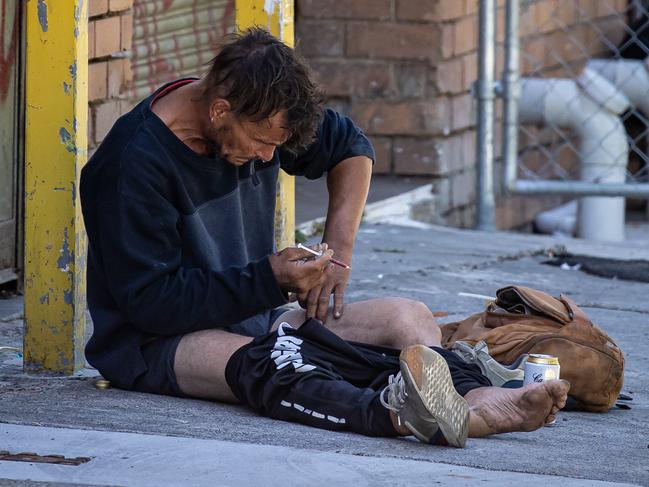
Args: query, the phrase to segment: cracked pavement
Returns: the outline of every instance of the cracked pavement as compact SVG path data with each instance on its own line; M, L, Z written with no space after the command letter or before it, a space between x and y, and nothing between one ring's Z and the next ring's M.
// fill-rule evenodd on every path
M510 233L490 233L435 227L412 228L388 225L364 225L359 233L353 263L352 281L346 295L347 303L382 296L400 296L423 301L433 310L449 314L441 322L455 321L482 310L485 301L457 294L495 295L496 289L513 283L534 287L556 295L564 292L577 302L622 348L627 359L623 392L633 397L630 410L614 409L605 414L561 412L556 425L531 433L511 433L484 439L470 439L465 450L422 445L411 439L369 438L354 434L329 432L262 418L239 406L93 388L93 377L61 378L26 377L21 371L18 358L0 354L0 424L29 425L217 440L245 445L271 445L307 451L344 455L347 468L354 469L353 459L371 457L430 463L432 484L436 479L433 466L442 465L477 467L466 475L478 482L481 472L519 472L559 476L556 483L574 479L594 480L649 485L649 435L645 427L649 416L649 355L645 346L649 341L649 283L608 279L541 263L549 257L565 251L580 255L649 261L649 245L625 244L590 244L584 241ZM0 324L0 346L20 346L22 333L20 319ZM409 479L405 470L396 470L393 478ZM244 459L232 468L246 467ZM373 485L384 485L376 479Z

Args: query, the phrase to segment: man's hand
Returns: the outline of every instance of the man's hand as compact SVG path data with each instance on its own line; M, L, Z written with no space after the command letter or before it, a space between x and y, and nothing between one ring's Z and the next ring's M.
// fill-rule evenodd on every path
M328 276L327 268L334 265L329 262L333 254L333 250L324 250L322 256L314 259L314 255L302 249L292 248L287 248L277 253L269 256L269 260L276 279L281 289L288 292L293 292L299 295L308 293L311 289L322 286Z
M298 299L302 307L306 309L306 317L310 318L314 317L323 322L327 319L331 293L334 297L333 316L337 319L342 315L344 304L344 295L347 284L350 277L351 270L343 268L339 266L333 265L331 270L325 273L325 278L321 285L316 286L307 293L298 295Z

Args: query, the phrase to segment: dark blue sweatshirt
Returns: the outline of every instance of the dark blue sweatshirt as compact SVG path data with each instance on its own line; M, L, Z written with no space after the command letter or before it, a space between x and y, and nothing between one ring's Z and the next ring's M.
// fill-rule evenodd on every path
M183 334L203 329L223 328L285 303L286 296L279 287L267 258L274 250L274 215L277 179L280 167L289 173L316 179L346 158L362 155L375 159L368 138L348 119L327 108L313 145L304 153L296 157L278 149L270 162L252 161L238 168L219 158L204 157L192 151L151 110L151 102L159 92L177 86L169 83L119 119L82 171L80 188L83 214L89 240L87 298L95 330L85 349L88 361L117 386L128 387L147 369L140 351L141 345L156 337Z

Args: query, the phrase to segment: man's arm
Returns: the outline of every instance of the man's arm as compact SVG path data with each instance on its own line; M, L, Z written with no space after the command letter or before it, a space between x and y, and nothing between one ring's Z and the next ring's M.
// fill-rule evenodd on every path
M314 143L303 153L296 156L285 154L281 155L282 168L290 174L303 175L310 179L316 179L328 173L329 205L324 240L335 253L334 258L346 261L351 259L353 244L359 225L368 190L371 171L371 165L375 155L372 145L360 129L348 118L331 109L326 109L321 123L318 128ZM307 295L298 295L301 305L306 305L308 317L316 316L324 322L326 318L330 294L334 292L334 316L342 314L344 291L350 274L349 270L336 267L327 273L326 283L311 290Z
M339 163L328 173L327 182L329 197L327 217L323 239L335 253L335 258L351 265L352 261L352 250L360 223L369 188L372 168L372 160L365 156L356 156L344 160ZM322 321L326 320L331 294L335 295L333 313L335 318L340 317L343 310L345 289L349 279L351 271L335 265L321 287L312 289L307 298L307 317L316 317Z

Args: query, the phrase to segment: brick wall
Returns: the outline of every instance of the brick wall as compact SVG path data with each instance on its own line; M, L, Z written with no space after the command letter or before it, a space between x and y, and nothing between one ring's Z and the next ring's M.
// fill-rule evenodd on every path
M88 126L88 146L91 153L103 139L117 118L131 107L125 94L132 79L130 53L132 38L132 8L133 0L89 0L89 66L88 93L89 103Z
M475 103L470 94L470 86L477 76L478 0L296 0L296 30L298 50L305 56L329 95L331 104L352 117L371 138L378 153L374 173L433 177L437 198L436 213L431 219L456 226L472 226L475 218L475 192L476 180ZM576 74L587 57L611 55L608 47L623 36L623 19L615 13L624 11L627 0L527 0L521 6L522 64L524 74L538 76L570 76ZM500 228L518 227L530 221L536 213L560 202L558 198L511 197L499 199L497 205L497 223ZM525 150L524 157L541 165L539 147ZM498 39L503 40L503 1L499 0ZM500 155L500 125L496 123L496 156ZM566 151L565 164L575 164L574 155ZM497 58L497 74L502 71L502 50ZM497 115L502 111L498 103Z

